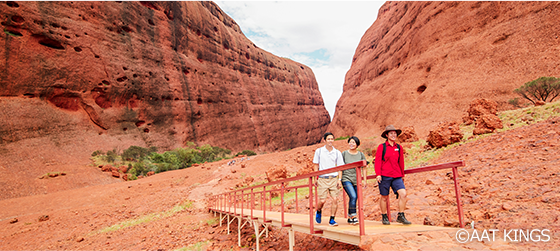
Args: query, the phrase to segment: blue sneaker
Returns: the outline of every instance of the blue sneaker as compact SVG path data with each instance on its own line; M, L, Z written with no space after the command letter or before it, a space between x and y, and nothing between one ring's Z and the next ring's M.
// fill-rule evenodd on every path
M320 224L321 222L321 213L317 212L316 211L316 215L315 219L317 224Z
M329 225L332 226L338 226L338 224L332 217L329 222Z

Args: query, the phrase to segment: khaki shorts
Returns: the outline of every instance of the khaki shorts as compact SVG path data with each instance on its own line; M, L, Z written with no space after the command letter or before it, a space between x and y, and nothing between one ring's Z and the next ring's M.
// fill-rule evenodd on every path
M338 176L333 178L327 179L323 178L319 178L318 181L317 191L319 200L323 200L327 198L329 192L331 196L336 199L338 196L340 191L337 187L338 180Z

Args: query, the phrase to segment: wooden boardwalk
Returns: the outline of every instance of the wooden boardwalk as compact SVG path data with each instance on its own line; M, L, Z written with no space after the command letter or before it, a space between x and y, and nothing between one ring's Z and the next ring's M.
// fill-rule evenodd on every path
M266 223L263 219L263 211L259 210L253 210L253 218L251 221L251 211L248 209L243 209L243 216L241 209L236 209L235 213L233 208L222 211L210 208L211 211L221 214L220 224L227 216L228 222L228 234L229 232L229 224L236 219L238 220L238 235L241 229L247 222L255 227L255 231L257 236L257 250L259 244L258 239L262 234L259 229L259 226L268 224L279 227L289 228L290 234L290 251L294 248L293 231L309 234L311 233L310 226L310 216L306 214L284 213L284 226L282 226L281 212L276 212L266 211ZM359 233L359 229L358 225L351 225L346 222L346 218L337 218L338 226L329 226L328 222L329 216L323 216L321 225L314 222L314 230L323 232L319 234L313 234L316 236L355 245L359 245L362 238ZM375 221L365 220L365 236L388 234L413 232L415 233L433 231L450 230L455 228L421 225L415 224L405 225L391 221L391 225L384 225L379 221Z

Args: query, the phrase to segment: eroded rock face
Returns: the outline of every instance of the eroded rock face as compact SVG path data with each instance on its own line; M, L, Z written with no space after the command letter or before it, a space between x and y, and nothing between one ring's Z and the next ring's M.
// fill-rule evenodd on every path
M265 172L267 181L270 182L276 181L278 180L287 178L287 172L288 174L287 167L287 166L283 164L284 165L276 165L271 167Z
M437 127L430 131L426 141L431 147L440 148L461 141L463 137L463 134L460 129L458 121L452 121L450 122L440 123Z
M414 127L410 126L408 127L406 127L402 128L402 133L398 136L397 140L402 143L403 141L404 143L417 141L419 140L414 129Z
M463 122L468 125L472 124L475 121L480 117L487 114L496 115L498 110L497 108L498 104L494 101L486 99L476 99L472 101L467 110L467 115L463 117Z
M475 128L473 131L473 135L478 135L482 134L491 133L495 131L497 129L501 129L503 128L503 124L501 120L497 115L489 114L485 114L478 118L475 122Z
M11 106L25 107L26 114L32 117L41 109L42 114L18 127L2 122L2 144L54 133L63 139L66 134L83 134L94 139L96 134L107 135L124 143L121 149L133 144L159 147L162 151L179 147L189 141L236 150L272 151L311 144L319 141L330 120L311 69L288 59L277 57L257 47L243 35L238 25L213 2L3 2L1 8L3 35L0 39L0 59L3 63L0 67L0 109L6 110ZM61 131L55 128L52 118L55 111L67 114L69 118L63 122L67 129ZM0 112L0 120L7 121L7 114ZM105 147L110 149L120 143L111 142Z
M473 123L475 123L475 127L473 131L473 135L478 135L482 134L491 133L498 129L504 128L501 119L497 115L497 108L498 104L492 100L484 99L476 99L472 101L467 110L467 115L463 117L463 122L468 125Z
M513 107L506 102L518 96L512 91L525 83L542 76L555 76L559 70L560 54L560 33L557 28L557 18L560 14L560 3L556 2L387 2L379 11L378 19L365 33L356 50L351 68L346 75L343 93L337 105L333 121L327 129L337 135L353 135L364 136L379 135L387 125L392 124L402 127L413 125L420 138L425 138L430 130L440 122L459 120L471 101L476 98L485 98L497 101L499 110Z

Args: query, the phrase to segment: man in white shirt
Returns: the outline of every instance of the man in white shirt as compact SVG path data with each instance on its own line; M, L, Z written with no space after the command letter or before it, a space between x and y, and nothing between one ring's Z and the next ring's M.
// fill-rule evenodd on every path
M331 216L329 221L329 225L334 226L338 225L334 219L337 211L337 200L341 186L341 172L332 172L324 175L320 175L317 180L317 191L319 200L317 205L316 222L320 224L321 223L322 211L323 206L326 201L327 197L331 197ZM320 148L315 151L313 162L315 165L313 170L318 171L333 168L345 164L343 157L340 151L334 148L333 144L334 142L334 136L331 132L324 133L325 146Z

